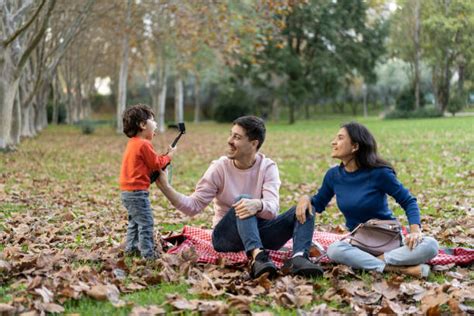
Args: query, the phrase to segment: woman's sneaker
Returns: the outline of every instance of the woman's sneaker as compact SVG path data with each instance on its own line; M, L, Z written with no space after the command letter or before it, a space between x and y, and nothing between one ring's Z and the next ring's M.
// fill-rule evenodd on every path
M393 272L401 274L407 275L421 279L423 278L427 278L429 276L430 272L430 266L426 264L421 264L413 266L397 266L389 265L387 264L384 269L384 271Z
M319 276L323 275L323 271L321 267L317 264L316 264L309 260L307 255L303 256L299 256L293 257L287 260L284 264L281 270L283 274L300 275L306 277L312 277Z
M261 252L257 254L251 265L251 277L253 278L257 278L264 274L265 273L269 273L269 278L273 278L276 274L277 273L277 269L275 265L269 257L268 253L266 250L262 250Z

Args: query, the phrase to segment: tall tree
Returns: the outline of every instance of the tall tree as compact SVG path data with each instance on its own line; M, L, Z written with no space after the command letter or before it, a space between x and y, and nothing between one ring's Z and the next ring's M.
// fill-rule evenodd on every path
M374 71L375 64L378 58L384 51L383 41L386 33L383 21L379 19L369 22L367 16L367 4L363 1L313 1L295 6L283 20L285 27L282 33L283 38L264 38L269 43L257 56L257 61L249 61L246 68L254 70L254 78L260 76L264 73L276 74L285 79L281 90L285 92L281 100L289 106L289 122L294 123L296 119L296 110L311 93L322 97L335 95L338 87L343 86L348 79L355 75L364 77L365 82L372 82L375 78Z
M123 33L122 46L122 58L120 66L120 70L118 90L117 111L117 133L122 133L123 127L123 123L121 118L122 114L126 107L127 86L128 70L129 44L129 32L131 25L132 0L128 0L126 9L125 30Z
M411 85L415 95L415 109L420 108L420 81L421 43L421 4L419 0L399 0L397 9L391 18L390 43L390 47L393 55L405 61L410 64L409 73L412 81Z
M420 106L420 0L415 0L415 25L414 36L415 56L415 109L418 109Z
M35 3L31 1L0 1L2 14L0 38L1 38L0 61L0 67L5 75L0 79L0 110L2 122L0 129L0 150L14 145L19 142L21 136L33 136L47 124L46 113L46 106L52 81L58 65L65 52L78 33L81 26L89 12L94 0L90 0L74 3L52 0L44 0L35 7Z
M0 117L1 121L0 130L0 151L13 146L18 139L12 139L11 134L13 119L14 104L16 99L21 75L23 70L27 64L30 56L41 41L46 31L51 14L56 2L55 0L44 0L36 4L31 1L0 1L2 15L0 27L0 71L2 75L0 79ZM19 110L16 108L16 117L18 117Z
M444 112L446 110L450 96L450 85L454 72L459 69L459 65L472 64L474 45L474 40L472 34L474 34L474 2L470 0L439 0L435 1L426 1L422 2L422 41L421 45L428 64L432 67L432 77L436 103L439 109Z

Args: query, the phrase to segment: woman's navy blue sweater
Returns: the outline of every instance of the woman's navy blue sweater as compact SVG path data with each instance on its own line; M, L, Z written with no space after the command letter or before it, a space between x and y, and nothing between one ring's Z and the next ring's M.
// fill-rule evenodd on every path
M346 225L349 230L354 229L358 224L363 223L370 219L394 219L393 212L389 209L387 199L387 194L393 197L397 202L405 211L410 225L415 224L420 224L420 214L416 199L398 180L393 169L386 167L380 167L369 169L360 169L354 172L347 172L343 166L339 165L328 170L324 178L322 185L317 193L311 198L311 202L316 211L320 213L323 212L332 197L336 195L337 205L344 215L346 220Z

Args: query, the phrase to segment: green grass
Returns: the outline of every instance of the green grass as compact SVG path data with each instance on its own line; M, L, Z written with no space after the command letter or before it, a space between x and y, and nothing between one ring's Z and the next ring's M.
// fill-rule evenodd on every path
M2 213L0 213L0 218L10 218L12 214L13 213L22 211L26 209L27 207L26 205L7 203L0 203L0 208L2 211Z
M196 297L187 293L189 287L185 284L166 284L164 283L157 286L150 287L145 291L140 291L135 293L121 296L121 299L127 302L142 306L147 305L162 305L166 300L166 295L170 293L178 294L188 299L196 298ZM110 302L99 301L89 298L84 298L78 301L70 300L64 306L68 314L69 313L78 313L81 315L97 315L98 313L101 315L129 315L132 307L115 308ZM169 312L173 311L169 306L165 306L165 309Z
M0 303L5 303L11 301L13 297L9 292L10 292L10 288L7 286L0 286Z
M4 221L12 217L12 214L23 211L28 207L26 205L18 204L6 203L0 202L0 211L1 209L0 216L0 232L4 230L5 228ZM2 251L5 245L1 244L0 245L0 251Z

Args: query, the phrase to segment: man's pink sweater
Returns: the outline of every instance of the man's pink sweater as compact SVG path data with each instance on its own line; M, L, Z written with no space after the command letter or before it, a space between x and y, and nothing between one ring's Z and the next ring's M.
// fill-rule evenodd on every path
M261 199L263 204L263 210L257 214L258 217L266 219L272 219L276 217L279 209L279 191L280 183L278 168L274 161L257 152L255 164L250 169L243 170L236 168L232 160L224 156L212 162L210 166L196 186L195 192L189 196L181 194L179 199L174 205L177 209L190 216L193 216L202 211L214 199L214 210L213 227L219 222L232 206L238 196L244 194L249 195L254 199Z

